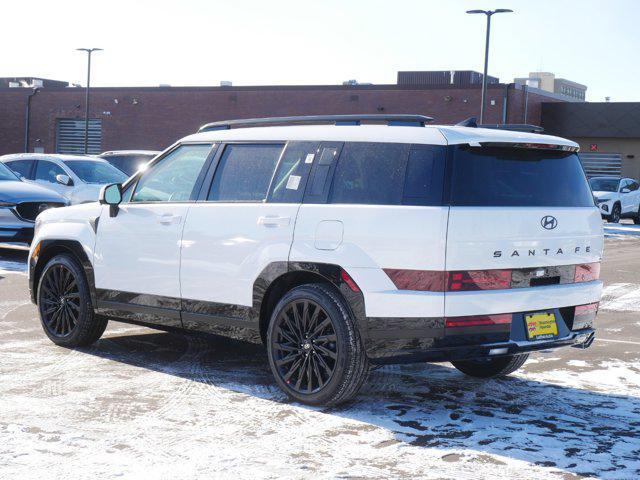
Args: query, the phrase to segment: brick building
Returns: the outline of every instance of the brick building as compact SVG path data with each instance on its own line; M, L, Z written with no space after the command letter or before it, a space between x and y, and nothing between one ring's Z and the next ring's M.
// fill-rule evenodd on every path
M119 149L163 149L182 136L195 132L200 125L216 120L270 116L371 113L409 113L431 115L436 123L451 124L472 116L479 116L481 85L470 83L446 85L360 85L217 87L158 87L92 88L90 107L92 152ZM32 88L0 88L0 154L24 152L26 125L25 119L27 100L31 94L28 151L72 151L80 145L83 126L85 89L44 86L34 96ZM488 86L486 123L524 123L541 124L541 103L563 101L558 95L512 84L493 83Z

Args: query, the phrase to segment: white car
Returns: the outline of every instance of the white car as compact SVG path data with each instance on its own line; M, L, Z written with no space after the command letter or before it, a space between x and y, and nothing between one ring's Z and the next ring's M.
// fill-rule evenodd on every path
M373 364L447 360L464 373L483 378L510 374L522 365L530 352L571 345L586 349L591 344L602 287L599 275L603 246L603 226L573 142L553 136L457 126L430 126L426 117L411 115L367 115L243 120L210 124L176 143L123 185L105 186L99 203L46 211L39 216L30 255L29 284L46 335L56 344L71 347L95 343L111 319L159 328L227 334L235 338L264 342L275 381L289 396L302 403L331 405L346 401L357 393Z
M596 202L601 212L602 217L613 223L618 223L621 218L632 218L635 224L640 224L640 185L638 181L630 178L622 178L606 176L600 177L592 177L589 181Z
M95 157L87 156L55 154L12 154L0 156L0 161L20 176L24 181L34 183L52 190L60 194L71 204L77 204L97 201L102 186L116 182L123 182L128 178L125 174L106 161Z

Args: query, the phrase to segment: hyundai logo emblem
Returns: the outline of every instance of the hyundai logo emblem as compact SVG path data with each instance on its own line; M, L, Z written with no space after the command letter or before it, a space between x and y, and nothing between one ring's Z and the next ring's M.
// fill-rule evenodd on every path
M541 226L546 229L549 230L554 229L557 227L558 223L557 219L553 216L549 215L545 216L541 219Z

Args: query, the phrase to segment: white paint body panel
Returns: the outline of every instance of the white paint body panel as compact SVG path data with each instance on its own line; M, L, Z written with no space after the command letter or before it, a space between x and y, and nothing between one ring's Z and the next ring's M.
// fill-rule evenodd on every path
M46 210L38 215L36 224L37 228L30 248L29 257L30 259L35 247L43 240L71 240L79 242L89 259L93 258L96 236L90 222L101 215L104 206L97 203L89 203L87 204L51 209Z
M287 260L291 245L298 204L233 203L203 202L191 205L182 239L182 261L180 274L183 298L238 305L251 306L253 298L253 284L263 269L273 262Z
M171 203L143 204L130 203L121 205L117 217L109 217L109 208L104 208L99 223L94 259L94 273L97 288L165 296L179 298L180 294L179 272L180 264L180 241L185 218L189 207L189 203Z
M442 316L444 312L444 294L398 291L382 268L425 270L445 270L445 247L448 207L385 206L371 205L323 205L303 204L300 208L290 257L290 261L305 261L336 264L342 266L352 277L364 293L366 315L373 317L409 317ZM334 250L325 248L325 226L328 222L332 224L339 222L343 224L342 241ZM319 229L322 234L319 242L318 233Z

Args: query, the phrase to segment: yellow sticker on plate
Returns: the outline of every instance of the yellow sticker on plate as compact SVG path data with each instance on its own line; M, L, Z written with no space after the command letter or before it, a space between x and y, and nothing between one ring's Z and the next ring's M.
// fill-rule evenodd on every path
M553 338L558 335L558 331L556 319L554 313L536 313L525 315L525 323L527 331L528 340L537 340Z

